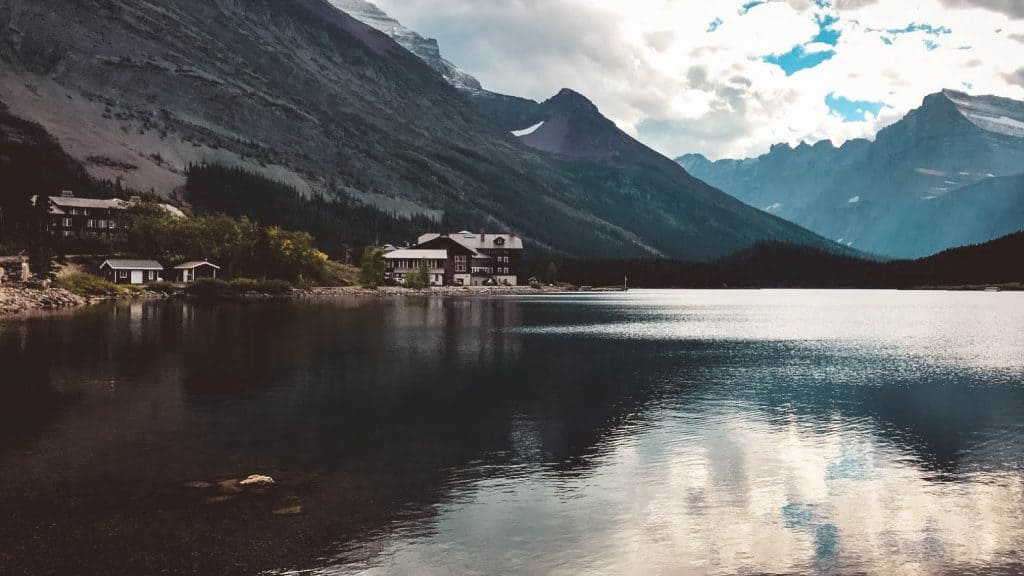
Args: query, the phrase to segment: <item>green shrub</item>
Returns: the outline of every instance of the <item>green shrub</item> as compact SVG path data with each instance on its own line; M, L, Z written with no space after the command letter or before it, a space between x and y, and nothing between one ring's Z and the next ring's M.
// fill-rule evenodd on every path
M285 295L291 293L293 286L288 282L283 280L273 279L266 280L262 280L257 283L256 291L264 294L273 295Z
M361 285L367 288L376 288L382 283L385 270L386 269L383 251L373 246L367 246L364 251L361 261L360 272L360 281Z
M249 278L236 278L230 281L231 288L236 292L240 293L257 292L257 281Z
M430 269L425 264L421 264L421 266L416 270L407 274L405 278L405 285L406 287L419 290L428 288L430 285Z
M173 283L164 281L156 282L145 285L145 290L149 291L149 292L174 293L179 291L179 287Z
M54 285L59 288L62 288L72 293L82 296L107 297L125 294L126 290L119 286L100 277L88 274L79 273L63 277L58 279Z
M294 287L288 282L283 280L269 279L256 280L248 278L235 278L230 283L230 288L238 294L255 293L270 295L285 295L291 292Z
M230 297L234 295L232 287L228 282L218 279L205 278L197 280L186 287L185 292L190 295L205 298L221 298Z

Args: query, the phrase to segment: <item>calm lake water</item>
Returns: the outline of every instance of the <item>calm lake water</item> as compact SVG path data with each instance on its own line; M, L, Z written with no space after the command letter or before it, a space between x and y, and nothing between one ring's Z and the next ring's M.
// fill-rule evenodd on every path
M842 291L637 291L628 293L481 299L350 300L205 306L186 302L131 303L0 324L0 574L779 574L1018 574L1024 568L1024 294ZM275 477L275 488L235 495L204 485L257 473Z

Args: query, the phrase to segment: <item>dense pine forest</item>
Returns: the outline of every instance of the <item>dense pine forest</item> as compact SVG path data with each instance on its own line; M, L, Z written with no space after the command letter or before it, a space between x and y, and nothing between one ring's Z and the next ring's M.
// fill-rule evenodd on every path
M320 192L306 198L292 187L241 169L206 164L189 167L185 197L198 213L221 213L236 217L245 216L261 224L308 232L316 239L319 247L337 260L353 260L364 246L378 243L408 241L425 231L433 230L443 225L425 216L402 217L384 212L341 196L328 198Z

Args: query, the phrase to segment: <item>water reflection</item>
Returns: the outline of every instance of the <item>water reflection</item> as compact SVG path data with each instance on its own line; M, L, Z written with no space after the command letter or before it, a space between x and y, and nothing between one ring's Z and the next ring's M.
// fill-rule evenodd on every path
M955 573L1021 570L1024 538L1021 438L1024 433L1024 302L1017 295L865 292L636 292L628 295L378 302L345 301L227 306L138 303L0 326L0 364L10 367L0 387L0 490L11 519L0 524L3 559L17 573L149 573L167 567L182 573L251 573L302 570L326 574L371 573ZM213 507L180 489L186 481L235 477L254 472L272 473L286 484L286 495ZM301 501L306 513L286 519L269 514L283 497ZM59 545L67 554L46 554Z

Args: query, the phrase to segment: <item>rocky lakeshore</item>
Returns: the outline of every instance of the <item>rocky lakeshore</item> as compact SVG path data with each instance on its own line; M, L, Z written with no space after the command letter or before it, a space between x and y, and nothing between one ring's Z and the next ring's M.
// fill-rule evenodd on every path
M0 286L0 316L8 316L36 310L54 310L79 306L91 303L94 299L76 295L66 290L58 288L34 288L23 285L16 285L12 284Z
M376 288L368 288L357 286L345 287L318 287L295 290L294 295L300 298L325 298L343 296L361 296L382 298L408 296L430 296L459 297L534 295L567 292L567 288L548 286L533 288L526 286L456 287L434 287L420 290L397 286L384 286Z
M345 287L318 287L293 290L291 294L274 296L278 298L309 299L351 296L385 298L417 296L430 297L483 297L544 294L566 292L565 288L553 287L532 288L528 287L436 287L425 290L417 290L401 287L383 287L372 289L355 286ZM60 288L35 288L22 284L8 284L0 286L0 316L12 316L32 311L58 310L92 304L109 300L109 297L92 297L80 296ZM254 293L239 295L243 299L271 298L271 296ZM146 297L172 297L179 294L145 293ZM131 297L140 297L137 293Z

